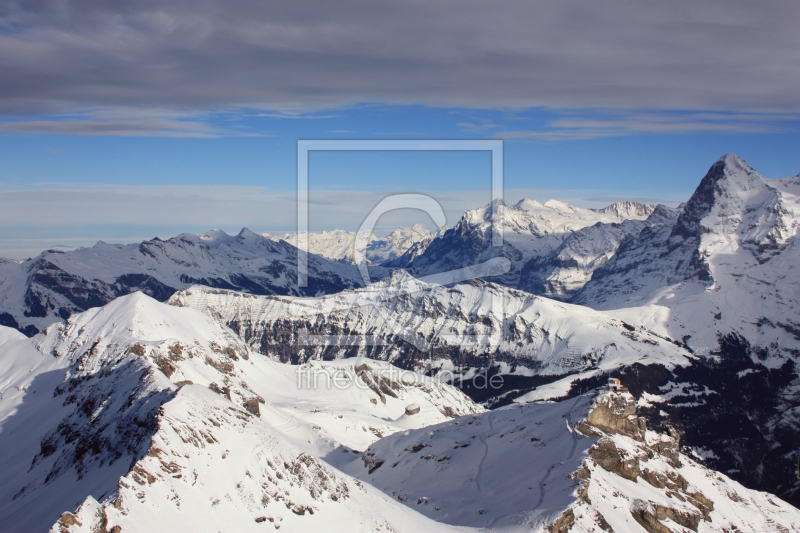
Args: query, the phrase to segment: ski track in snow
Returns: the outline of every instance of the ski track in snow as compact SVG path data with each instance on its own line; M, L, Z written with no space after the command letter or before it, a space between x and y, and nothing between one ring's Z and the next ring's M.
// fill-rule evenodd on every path
M483 457L479 463L477 473L475 477L475 483L478 495L482 494L482 489L480 483L480 478L483 473L483 466L489 452L489 447L485 439L490 436L493 429L493 416L489 415L487 417L489 421L489 429L484 437L484 435L480 435L480 440L484 447L485 448Z
M569 453L562 462L556 464L552 464L539 482L539 499L535 506L530 511L535 511L539 509L543 503L546 495L546 488L545 486L554 468L563 464L573 457L575 451L577 446L577 436L575 431L571 424L573 411L581 396L578 396L573 402L567 415L566 419L566 423L572 437L572 445Z

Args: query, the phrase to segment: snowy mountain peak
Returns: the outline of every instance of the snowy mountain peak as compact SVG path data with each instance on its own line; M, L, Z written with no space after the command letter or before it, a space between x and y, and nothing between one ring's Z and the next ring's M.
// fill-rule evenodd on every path
M681 236L685 238L697 236L702 219L710 213L714 205L722 198L730 199L735 197L743 201L767 188L763 178L740 158L733 154L727 154L718 160L712 165L684 208L673 231L673 235Z
M658 205L654 207L653 212L649 215L647 220L652 223L659 222L676 219L679 215L680 211L677 209L668 207L662 204L658 204Z
M765 179L737 156L729 154L719 160L712 166L683 210L672 232L672 237L700 239L699 253L706 257L722 252L729 254L741 247L748 248L762 263L772 256L794 236L799 222L796 216L798 191L782 182Z
M742 158L737 155L733 153L727 153L718 159L714 164L723 164L727 168L733 168L737 169L753 171L752 167L749 166Z
M645 204L633 201L618 201L604 208L593 210L599 213L612 214L617 216L622 219L639 218L648 216L655 210L655 206L649 204Z
M241 231L237 234L237 238L241 240L264 238L258 235L245 227L240 230Z
M521 209L530 211L531 210L536 210L544 208L542 204L534 199L523 198L519 200L515 206Z
M205 241L220 241L228 237L229 237L227 233L220 229L215 228L209 231L210 232L203 233L198 236L200 240Z
M574 211L574 207L562 201L557 200L553 199L548 199L543 205L549 208L560 211Z

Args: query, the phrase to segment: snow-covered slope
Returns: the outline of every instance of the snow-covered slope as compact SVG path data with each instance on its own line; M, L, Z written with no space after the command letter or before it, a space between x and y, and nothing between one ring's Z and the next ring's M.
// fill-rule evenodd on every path
M651 214L646 221L636 220L626 220L620 223L599 223L574 231L566 236L560 246L547 255L533 257L521 267L519 283L519 287L534 294L541 294L560 299L568 299L579 290L591 279L594 272L605 264L616 252L620 244L626 237L640 233L642 229L654 224L659 215ZM660 205L656 209L662 212L671 213L670 209Z
M469 416L428 428L396 434L372 445L361 457L343 468L429 517L445 523L509 531L587 532L600 530L633 532L790 531L800 520L800 511L771 495L747 489L727 477L704 467L678 451L678 441L668 434L646 430L644 419L637 417L633 398L625 393L605 393L593 399L582 396L556 403L539 403L511 406L481 415Z
M700 354L717 348L719 334L738 332L751 343L766 347L776 344L783 348L772 349L770 355L785 356L786 348L797 345L795 329L800 325L793 317L800 308L800 278L797 274L800 252L794 245L800 221L800 185L796 179L773 181L764 179L738 157L728 154L713 165L677 218L667 216L638 235L627 239L612 260L598 270L573 301L601 309L638 308L629 313L631 321L644 323L673 338L691 337L686 342Z
M407 368L424 368L431 366L464 372L503 362L508 372L557 376L588 370L609 369L638 361L680 365L689 353L670 342L633 328L601 312L547 299L479 280L451 287L421 282L402 271L396 271L391 277L363 288L322 298L264 297L196 286L175 294L168 302L173 305L193 307L233 329L255 349L286 362L300 362L310 359L332 359L357 355L389 361Z
M238 235L232 236L218 230L199 235L183 234L167 240L155 239L125 246L98 242L95 246L70 252L47 251L35 258L24 262L0 261L0 325L17 328L31 335L74 313L105 304L118 296L141 290L162 302L175 291L196 283L263 294L315 294L335 293L345 288L359 286L361 278L355 267L309 255L308 287L298 290L296 277L297 249L282 240L277 242L243 229Z
M484 411L461 393L448 385L383 364L354 360L302 368L281 364L250 350L234 333L195 310L168 306L137 292L52 325L46 332L29 339L12 330L0 327L0 386L4 387L0 408L0 468L5 479L0 488L0 519L4 531L44 531L65 511L75 510L88 495L104 503L125 494L120 513L129 512L126 523L135 530L149 531L159 509L186 501L169 514L194 524L200 499L210 506L216 496L225 499L212 482L216 472L231 462L210 464L209 446L224 459L225 450L254 450L256 440L280 441L271 457L284 459L291 453L316 475L317 458L360 451L383 435L442 421L454 416ZM271 483L270 491L290 491L272 504L286 512L288 500L314 505L312 483L299 484L303 499L274 479L263 480L264 471L250 470L259 483ZM166 482L150 489L150 478L135 466L151 469L153 440L162 439L166 470L156 471ZM332 520L351 515L355 529L361 528L356 508L374 496L367 490L358 505L330 515ZM189 474L194 471L201 474L210 493L194 492ZM234 509L249 508L251 498L240 495L236 504L217 516L222 520ZM392 524L393 508L382 496L373 505L387 510L384 517ZM124 475L129 480L147 480L142 486L117 484ZM243 466L261 461L259 456L243 458ZM405 414L411 403L420 407L416 415ZM183 475L168 470L176 464L186 468ZM80 522L90 521L94 511L88 512ZM176 447L179 438L187 439L183 448ZM381 524L369 520L364 530ZM351 494L361 489L350 484ZM139 513L143 525L135 526Z
M456 529L432 521L392 500L373 488L338 471L288 443L278 431L244 409L235 407L203 386L185 386L159 412L157 430L151 439L147 452L118 483L118 490L104 505L89 496L75 513L64 513L50 531L72 533L116 530L128 533L163 531L177 532L254 531L328 532L333 531L373 532L452 531Z
M738 157L729 153L712 166L678 216L657 211L650 216L662 219L623 241L614 257L598 270L573 301L601 309L634 326L680 341L698 356L690 365L669 372L657 367L635 369L627 375L650 399L653 417L664 411L683 423L687 442L706 456L706 462L751 487L773 491L794 504L800 504L800 483L794 473L800 439L800 376L797 369L800 352L800 279L799 275L800 253L796 245L800 216L800 179L766 180Z
M365 255L368 261L374 264L381 264L395 259L406 253L413 246L426 246L434 236L424 226L419 224L409 227L396 229L384 238L380 238L371 233ZM342 230L330 230L332 231L308 232L308 246L309 252L335 261L354 262L354 248L356 232L349 232ZM297 246L297 233L287 233L279 235L262 234L266 237L276 240L282 240Z
M501 255L509 259L512 265L508 273L490 279L506 285L545 295L566 298L591 276L592 271L603 263L615 250L622 237L641 230L642 224L622 224L626 221L643 221L654 210L653 206L628 202L614 204L602 210L580 209L552 199L543 204L533 200L524 199L511 207L500 200L479 209L467 211L456 225L438 236L422 250L414 249L386 265L406 269L418 277L473 265ZM503 248L492 246L492 228L503 233ZM597 231L577 235L570 246L564 242L579 230L598 225ZM614 225L610 230L604 230L605 225ZM568 251L562 253L566 245Z

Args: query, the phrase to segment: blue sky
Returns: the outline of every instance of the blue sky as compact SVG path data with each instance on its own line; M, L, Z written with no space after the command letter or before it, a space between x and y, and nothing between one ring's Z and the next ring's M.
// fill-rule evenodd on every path
M29 216L10 221L7 213L0 238L7 256L28 257L47 247L70 248L103 240L127 243L154 236L167 237L186 231L197 232L219 227L233 233L245 225L256 231L283 232L295 229L292 203L296 181L296 139L504 139L504 178L508 203L527 196L543 201L554 198L585 207L600 207L616 200L628 199L674 206L687 199L713 161L729 151L738 154L769 179L800 174L800 129L797 122L762 118L758 126L762 131L752 132L753 123L729 121L721 132L695 131L696 123L676 132L608 130L599 132L589 128L553 128L556 112L539 110L505 111L374 105L335 109L296 117L259 116L257 112L241 111L234 116L194 117L215 133L203 137L146 135L5 134L0 137L0 192L10 202L14 194L55 195L54 203L33 201ZM422 192L441 197L461 192L447 204L448 224L453 224L464 209L479 207L489 201L490 161L489 152L313 152L309 163L312 200L337 192L340 200L311 210L311 230L356 229L378 196L364 193ZM204 208L205 216L192 211L193 200L177 198L192 215L181 217L168 216L146 195L156 187L193 187L196 194L218 197L215 186L225 186L262 201L265 210L238 208L236 197L218 203L220 210ZM107 193L96 200L150 214L137 221L108 214L80 222L76 210L85 211L85 206L68 200L100 189ZM385 217L379 230L385 233L397 225L432 222L417 212L407 212ZM121 189L140 188L136 201L125 201L116 196ZM581 117L592 124L607 114L585 109ZM37 215L37 207L59 218ZM638 112L651 118L657 111ZM56 115L52 121L69 121ZM276 211L273 201L284 205Z
M674 205L686 200L710 165L726 152L737 153L768 179L800 174L800 38L794 24L800 14L797 2L774 2L767 7L745 3L680 1L646 7L613 1L601 7L578 2L420 2L376 3L354 0L344 9L311 0L294 3L205 1L201 10L188 0L145 1L133 5L6 2L0 9L0 69L15 74L0 81L0 256L26 258L46 248L91 245L97 240L127 242L213 228L281 232L293 230L297 139L504 139L506 200L555 198L586 207L599 207L621 198ZM387 192L425 192L441 199L451 225L464 210L488 202L489 162L488 153L313 153L310 164L311 229L356 229L368 210ZM379 230L421 221L419 213L409 212L383 218Z

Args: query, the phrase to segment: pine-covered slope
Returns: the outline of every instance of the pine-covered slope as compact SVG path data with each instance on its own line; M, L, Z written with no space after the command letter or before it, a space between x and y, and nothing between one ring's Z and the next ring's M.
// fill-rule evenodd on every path
M300 290L297 286L297 249L283 241L274 241L244 229L234 237L219 230L200 235L184 234L167 240L155 239L132 245L114 245L101 242L90 248L84 248L69 252L48 251L24 262L0 261L0 325L16 328L31 336L56 321L61 321L74 313L104 305L117 297L140 290L163 302L175 291L199 283L210 286L241 290L258 294L329 294L361 284L361 278L355 267L309 254L308 286Z

